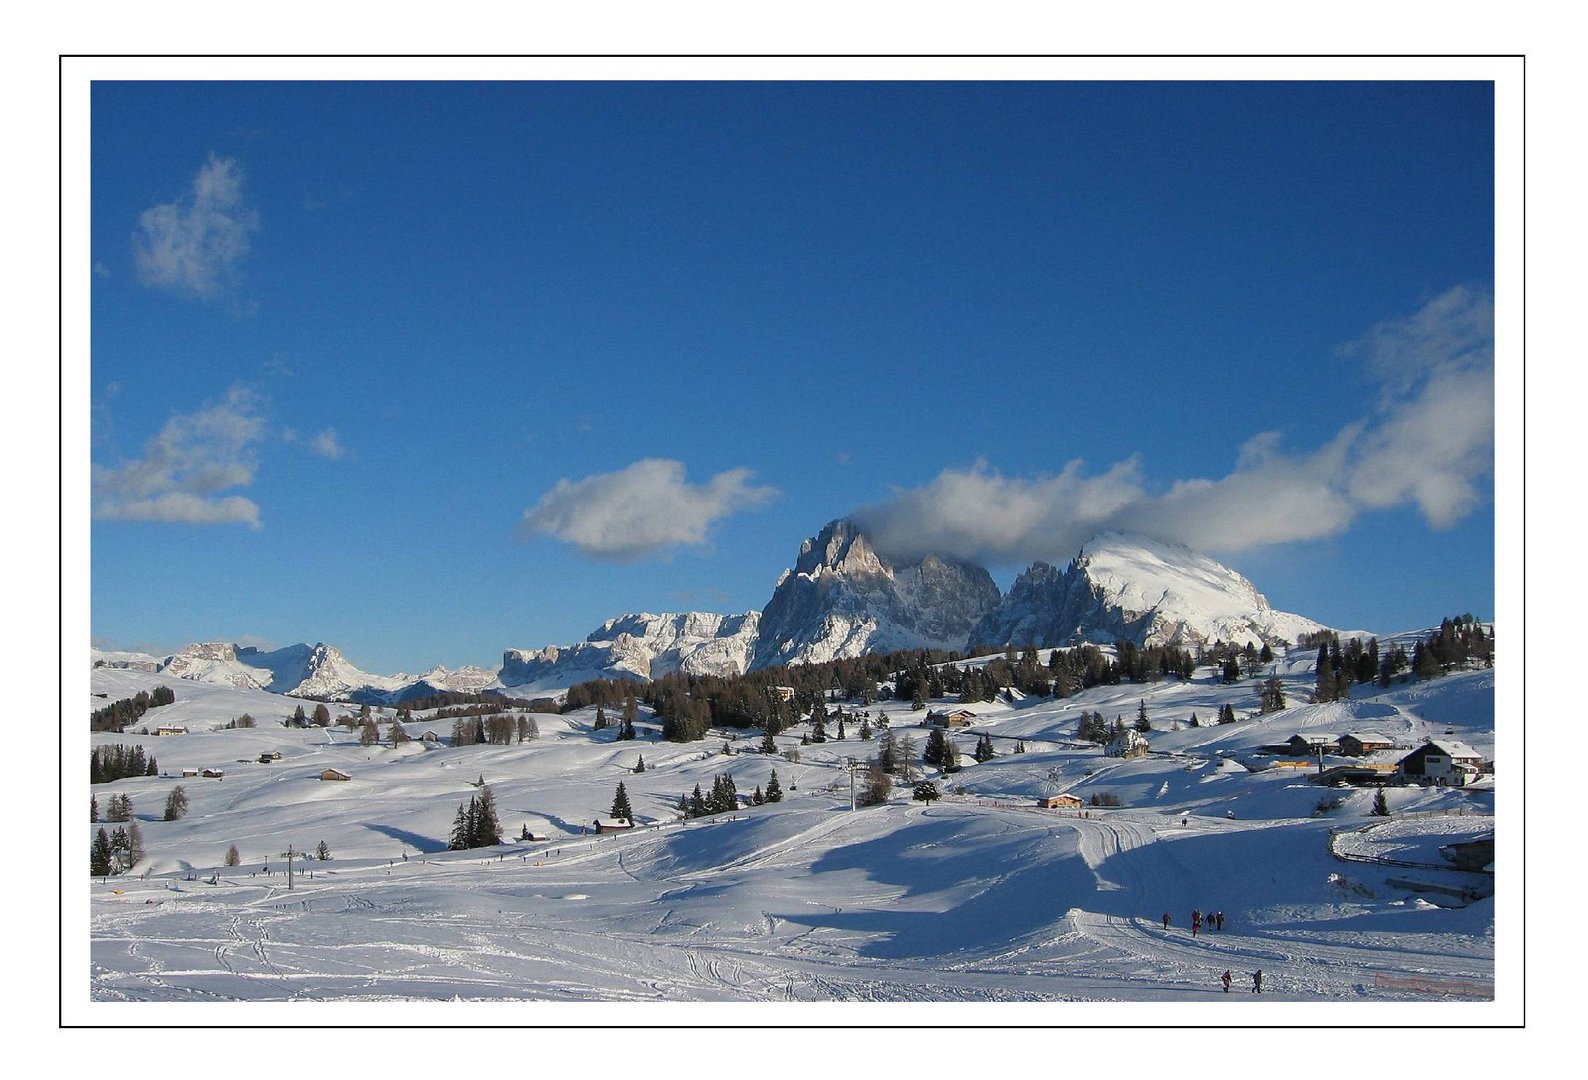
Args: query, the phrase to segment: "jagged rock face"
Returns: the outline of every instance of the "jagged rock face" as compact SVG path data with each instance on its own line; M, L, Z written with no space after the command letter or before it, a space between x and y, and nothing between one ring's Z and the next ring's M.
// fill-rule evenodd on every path
M975 627L968 644L1057 646L1130 640L1140 645L1174 644L1188 647L1216 640L1278 644L1324 628L1313 620L1272 609L1264 596L1242 575L1188 549L1140 537L1110 533L1091 540L1063 572L1043 562L1022 573L997 609Z
M436 690L469 693L477 693L500 686L497 670L467 664L454 670L438 665L419 676L417 682Z
M743 674L748 665L761 616L754 612L737 615L694 612L654 614L642 613L619 616L603 624L582 642L568 647L551 646L538 650L506 650L499 678L503 686L565 687L587 679L629 677L648 680L676 671L705 675Z
M865 536L846 520L831 522L817 536L804 542L794 569L784 574L762 615L751 669L791 663L810 663L905 648L961 649L971 628L998 604L1000 592L988 573L982 568L928 556L917 563L895 564L874 552Z

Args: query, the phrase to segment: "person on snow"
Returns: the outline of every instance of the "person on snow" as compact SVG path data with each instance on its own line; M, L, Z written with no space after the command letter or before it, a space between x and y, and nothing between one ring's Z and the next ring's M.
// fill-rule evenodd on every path
M1168 930L1171 920L1171 916L1167 913L1162 914L1162 921L1164 929Z
M1218 930L1222 932L1224 920L1224 915L1221 910L1215 914L1215 918Z
M1232 978L1232 971L1226 970L1221 977L1224 992L1228 993L1230 989Z
M1260 994L1262 985L1262 973L1260 969L1253 973L1252 977L1253 981L1253 993Z

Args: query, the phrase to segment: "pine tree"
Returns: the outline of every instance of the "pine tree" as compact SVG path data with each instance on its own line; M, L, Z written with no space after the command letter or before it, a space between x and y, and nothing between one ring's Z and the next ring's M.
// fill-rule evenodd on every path
M1376 794L1371 812L1372 816L1388 817L1391 816L1385 792L1383 788L1379 788Z
M973 757L979 763L984 763L994 758L996 754L989 734L983 733L978 741Z
M863 741L868 741L872 739L874 734L869 720L869 716L863 716L859 733L859 738Z
M758 806L764 805L765 799L760 785L757 785L751 797L751 805Z
M609 816L617 820L627 821L632 824L633 814L624 783L620 781L617 786Z
M892 779L881 767L879 762L873 760L868 768L867 778L858 801L861 806L871 806L880 805L888 801L892 793Z
M1022 754L1026 753L1026 748L1022 739L1021 741L1017 741L1016 747L1013 753Z
M760 752L764 754L777 754L777 749L776 744L772 733L769 729L764 735L760 748Z
M102 826L97 832L91 847L91 876L108 877L112 871L112 852L109 835Z
M316 858L320 861L327 861L331 859L331 852L326 841L322 839L318 843L315 852Z
M100 819L97 797L91 795L91 823L97 823Z
M128 869L140 862L145 856L144 842L140 824L134 819L128 822L126 835L127 841Z
M1144 699L1139 701L1138 713L1134 723L1134 728L1137 732L1145 734L1152 732L1152 727L1148 715Z
M229 867L234 867L240 865L240 853L236 845L232 844L227 850L223 858L223 865Z
M303 707L300 703L296 708L291 719L291 725L300 728L308 726L308 718Z
M465 807L460 804L456 813L448 846L448 850L467 850L471 845L470 825Z
M164 821L173 821L180 820L185 814L188 808L188 803L184 788L178 784L169 794L165 805L164 816Z
M775 768L771 773L765 792L765 801L768 803L776 803L781 801L783 797L782 789L779 783Z
M914 787L912 794L912 800L925 802L929 805L931 801L941 798L941 794L931 781L922 781Z
M696 818L705 816L710 812L706 800L701 791L698 783L690 796L689 807L689 817Z
M122 873L131 865L129 840L125 828L120 826L110 835L109 842L111 865L111 873L116 874Z
M1286 700L1284 695L1282 682L1278 676L1270 676L1262 685L1260 692L1260 714L1268 714L1286 709Z
M502 843L500 823L498 817L494 795L490 788L482 784L475 816L472 847L494 846Z
M646 771L646 767L643 759L643 755L640 755L634 768L633 772L637 774L642 773Z
M318 703L313 712L313 720L314 724L320 727L330 727L331 717L328 707L323 703Z
M151 777L158 776L158 768L156 759L151 755L149 758L147 766L143 775Z

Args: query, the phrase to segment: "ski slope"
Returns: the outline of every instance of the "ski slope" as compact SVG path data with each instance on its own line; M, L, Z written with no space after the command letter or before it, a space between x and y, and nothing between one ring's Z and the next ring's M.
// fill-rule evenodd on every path
M503 1000L642 1002L976 1001L1251 1002L1251 972L1263 970L1263 999L1312 1002L1464 1001L1494 997L1496 935L1493 897L1463 905L1393 884L1419 872L1331 856L1330 830L1352 839L1370 824L1371 792L1310 784L1307 768L1270 767L1256 749L1300 731L1383 731L1408 744L1444 731L1493 753L1493 671L1472 671L1383 691L1361 686L1357 701L1305 706L1306 664L1279 659L1291 707L1215 728L1184 725L1256 690L1202 680L1093 688L1071 699L973 704L979 723L955 733L966 768L934 782L950 797L925 805L900 781L890 804L851 811L845 762L875 753L850 720L845 741L799 746L799 727L777 738L801 760L753 754L760 732L724 732L692 745L659 742L647 716L632 743L591 727L594 711L536 716L540 737L514 746L359 747L355 730L282 728L297 702L250 690L177 684L178 701L146 719L187 723L185 736L93 735L94 744L142 742L166 774L94 786L102 810L110 793L130 794L149 854L130 874L90 882L88 995L95 1002ZM1440 844L1493 831L1493 790L1390 788L1396 833L1383 846L1435 858ZM1143 700L1155 725L1150 756L1123 762L1074 740L1074 720L1084 708L1132 718ZM681 824L672 813L680 795L726 771L744 797L777 770L786 801ZM507 844L474 852L445 851L453 816L482 776L494 791ZM632 833L591 835L622 780L641 826ZM93 690L114 698L162 684L148 672L100 669ZM1038 810L1035 798L1059 792L1120 797L1121 809ZM919 712L891 701L868 710L924 748ZM334 858L298 863L289 889L281 852L311 850L324 839ZM180 781L191 805L182 821L159 821L165 794ZM1226 913L1223 932L1190 933L1191 909ZM1425 884L1459 889L1478 875L1428 869ZM979 766L968 755L979 732L992 735L1000 756ZM174 777L183 767L224 767L220 781ZM261 721L255 729L211 730L245 710ZM417 721L408 730L449 733L451 720ZM353 774L347 783L318 780L327 766ZM242 866L219 866L229 844L240 847ZM524 826L548 842L513 841Z

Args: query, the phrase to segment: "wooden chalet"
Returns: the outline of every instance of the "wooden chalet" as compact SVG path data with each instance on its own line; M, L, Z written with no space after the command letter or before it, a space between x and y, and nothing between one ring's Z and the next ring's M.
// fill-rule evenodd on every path
M1347 733L1338 739L1338 749L1341 754L1360 757L1370 753L1394 749L1394 740L1387 736L1370 733Z
M223 779L224 775L224 770L212 768L207 768L202 770L199 774L201 778Z
M156 728L156 736L169 736L184 735L188 733L188 729L184 726L172 725L163 725Z
M351 775L341 770L333 768L327 768L320 774L319 779L323 781L349 781L352 779Z
M632 821L616 820L603 821L597 818L593 823L595 833L611 833L628 831L634 828Z
M1454 739L1442 738L1429 740L1399 761L1400 773L1406 778L1439 785L1461 786L1477 778L1482 770L1482 757L1476 750L1466 744Z
M933 727L958 728L968 727L977 721L978 717L976 713L968 709L959 709L946 713L929 712L927 719L928 725Z
M1082 808L1083 802L1079 797L1071 794L1057 794L1059 795L1046 796L1038 799L1037 806L1050 809L1063 809L1078 810Z
M1294 755L1316 755L1320 752L1327 753L1339 752L1340 747L1338 738L1332 734L1316 733L1297 733L1283 744L1287 753Z

